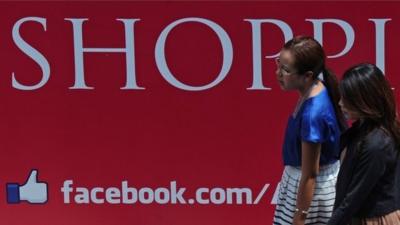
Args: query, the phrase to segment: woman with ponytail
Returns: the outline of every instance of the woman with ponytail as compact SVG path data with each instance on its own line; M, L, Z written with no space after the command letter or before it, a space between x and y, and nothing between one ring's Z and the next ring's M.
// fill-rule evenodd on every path
M338 159L340 154L339 141L340 134L346 127L344 117L338 104L340 97L336 77L326 68L325 61L326 57L322 46L314 39L310 37L298 36L287 42L281 51L277 61L277 69L276 73L278 82L283 90L296 90L300 94L298 102L293 112L289 117L287 125L283 147L283 159L285 167L279 187L279 191L273 224L282 225L327 224L332 212L335 198L335 185L340 164Z
M336 196L334 211L328 225L336 225L360 224L367 225L400 225L400 161L399 157L400 135L400 128L396 110L395 98L389 84L381 70L372 64L360 64L346 71L339 86L341 97L340 106L349 119L353 121L351 128L342 135L341 146L345 153L337 181Z

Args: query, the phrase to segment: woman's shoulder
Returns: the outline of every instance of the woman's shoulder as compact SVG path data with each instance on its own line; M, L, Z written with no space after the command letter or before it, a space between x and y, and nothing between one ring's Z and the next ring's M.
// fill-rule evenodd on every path
M304 106L303 115L309 116L314 119L324 118L328 117L329 118L334 117L335 119L335 114L334 109L326 89L323 89L319 94L310 98L306 101Z
M392 142L394 141L389 131L382 127L376 127L372 129L371 130L371 131L366 134L365 139L369 140L374 143L377 143L382 144Z
M362 138L364 150L368 153L378 154L382 154L382 150L386 149L389 150L394 150L394 149L396 145L394 140L391 134L385 129L381 127L378 127L373 129L365 135L363 139Z

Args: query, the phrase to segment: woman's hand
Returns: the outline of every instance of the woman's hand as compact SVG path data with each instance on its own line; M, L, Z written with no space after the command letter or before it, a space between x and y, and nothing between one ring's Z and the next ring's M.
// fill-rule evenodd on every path
M296 212L293 219L293 225L304 225L305 223L305 218L306 218L304 214L303 216L301 212Z

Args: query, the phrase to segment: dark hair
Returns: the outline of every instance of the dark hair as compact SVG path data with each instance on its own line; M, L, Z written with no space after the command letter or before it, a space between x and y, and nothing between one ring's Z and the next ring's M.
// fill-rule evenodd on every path
M313 72L313 78L318 80L318 76L321 72L323 75L323 82L328 92L334 107L337 119L340 127L342 131L347 128L347 124L343 114L338 104L340 99L337 78L331 71L326 68L325 64L326 56L324 51L321 45L314 38L305 36L296 36L284 45L283 49L289 51L293 54L295 63L295 67L300 75L305 73L309 71Z
M351 110L357 112L363 119L363 124L364 126L363 133L366 133L375 128L382 128L392 136L397 145L400 145L400 126L397 114L395 98L388 81L381 70L375 65L367 63L362 63L347 70L344 74L339 87L344 104Z

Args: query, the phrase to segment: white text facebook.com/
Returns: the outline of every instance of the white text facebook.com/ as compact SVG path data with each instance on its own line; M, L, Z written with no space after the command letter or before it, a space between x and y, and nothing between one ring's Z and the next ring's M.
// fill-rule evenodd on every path
M211 188L205 187L196 188L194 192L190 193L187 188L178 186L177 181L171 181L168 186L154 188L146 187L137 188L128 183L125 179L118 186L106 187L86 187L74 184L73 180L69 179L64 181L60 190L65 204L162 204L179 204L183 205L187 204L191 205L196 204L205 205L209 204L220 205L224 204L233 205L256 205L260 203L267 203L266 194L271 184L266 183L260 188L255 191L248 187L229 187L225 188L219 187L215 187ZM7 204L19 204L23 202L33 204L47 204L49 196L49 186L46 181L38 180L38 169L32 169L25 182L11 182L6 184L7 200ZM271 204L276 204L279 187L279 183L274 192ZM194 198L187 198L190 194Z
M63 202L66 204L141 204L172 204L191 205L196 204L205 205L209 204L218 205L226 204L231 205L256 205L266 201L265 196L270 184L265 184L255 193L251 188L245 187L239 187L229 188L215 187L211 188L201 187L196 189L193 198L187 198L188 190L184 187L179 187L176 181L171 181L169 186L155 188L145 187L137 188L129 184L128 181L122 181L119 186L109 187L83 187L75 186L73 180L65 180L60 190L63 196ZM271 203L274 204L275 200L276 190Z

